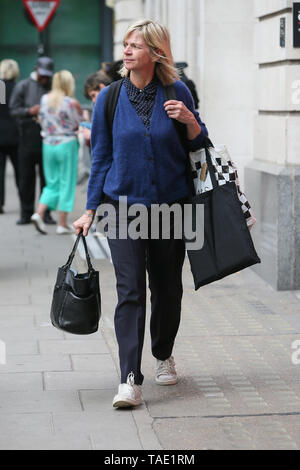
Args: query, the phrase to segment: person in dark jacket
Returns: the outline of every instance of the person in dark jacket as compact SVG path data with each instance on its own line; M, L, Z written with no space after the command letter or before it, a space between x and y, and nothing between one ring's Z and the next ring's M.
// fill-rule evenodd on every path
M19 68L17 62L11 59L3 59L0 64L0 77L3 81L5 85L5 104L0 104L0 214L2 214L5 201L5 173L7 156L9 158L13 167L16 186L18 189L18 166L17 162L18 156L18 130L16 124L9 111L8 103L13 90L15 86L16 81L19 76Z
M199 107L199 100L195 83L190 79L187 76L184 71L184 69L188 67L188 64L185 62L176 62L175 64L178 70L180 79L182 81L186 84L190 91L192 95L194 100L195 108L198 109Z
M100 71L104 72L111 80L112 81L116 81L120 79L121 77L119 71L123 64L123 60L117 60L110 63L108 62L104 62L103 61L102 66Z
M34 213L35 191L35 185L36 179L35 168L38 164L39 171L41 192L45 184L42 161L42 144L41 129L38 121L38 117L41 97L50 90L54 67L53 59L46 57L40 57L37 62L34 72L31 73L30 77L19 82L14 89L9 104L11 115L16 119L20 135L19 156L19 188L21 204L21 217L16 223L20 225L31 223L31 217ZM45 216L45 223L55 223L48 211Z

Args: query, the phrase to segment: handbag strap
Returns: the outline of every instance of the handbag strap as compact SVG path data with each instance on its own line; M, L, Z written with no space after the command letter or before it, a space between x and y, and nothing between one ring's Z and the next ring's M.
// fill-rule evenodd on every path
M214 189L219 186L217 181L213 163L212 162L212 161L209 149L207 145L205 145L206 162L207 162L209 172L213 188Z
M171 119L173 123L182 145L187 155L186 164L186 177L190 195L195 196L195 189L193 181L192 169L190 164L189 157L186 144L187 138L187 132L186 125L182 123L175 119ZM177 100L177 97L175 87L172 85L164 86L164 96L166 101L171 100Z
M63 268L65 269L69 269L73 261L80 239L82 239L84 247L87 262L88 266L88 271L90 272L94 271L94 269L92 265L88 251L88 250L85 237L84 237L82 232L81 231L78 235L72 250L70 254L67 262L64 266Z
M203 142L203 146L205 150L207 164L210 175L213 188L216 188L218 185L215 174L214 168L209 150L209 147L214 147L214 146L210 139L206 135ZM173 119L173 123L177 132L183 147L188 155L188 152L186 146L187 136L187 132L186 125L182 123L175 119ZM187 165L186 172L187 178L190 194L195 195L195 189L193 181L193 171L188 156L187 161ZM164 95L166 100L177 100L176 91L174 85L169 85L164 87Z

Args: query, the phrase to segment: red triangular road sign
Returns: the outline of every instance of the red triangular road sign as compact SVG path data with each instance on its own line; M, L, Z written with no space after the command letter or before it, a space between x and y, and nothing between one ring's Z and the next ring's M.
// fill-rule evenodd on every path
M23 3L31 18L33 22L39 31L43 31L47 26L53 16L54 13L58 6L59 6L60 0L23 0Z

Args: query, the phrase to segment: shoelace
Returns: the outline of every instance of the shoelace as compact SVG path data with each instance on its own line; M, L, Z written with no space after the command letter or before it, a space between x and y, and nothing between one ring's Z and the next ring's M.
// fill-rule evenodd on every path
M127 377L127 379L126 384L122 384L120 385L121 389L121 393L128 398L132 398L138 396L136 395L138 392L139 386L138 386L134 384L134 376L133 372L130 372Z
M129 398L132 398L133 394L135 394L135 390L133 386L134 384L134 376L133 372L132 372L128 374L126 383L123 383L119 385L119 393Z
M133 386L134 384L134 376L133 372L130 372L127 377L127 384Z
M175 372L175 363L173 357L170 357L170 358L164 361L161 361L158 367L157 371L157 375L167 375L174 374Z

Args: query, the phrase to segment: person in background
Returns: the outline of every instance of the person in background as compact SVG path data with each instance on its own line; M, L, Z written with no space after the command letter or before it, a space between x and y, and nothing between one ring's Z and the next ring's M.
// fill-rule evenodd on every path
M199 98L197 92L195 83L190 79L187 76L184 71L184 69L188 67L188 64L185 62L176 62L175 64L178 70L180 79L182 81L186 84L190 91L192 95L194 100L195 108L198 109L199 107Z
M102 71L108 75L111 80L112 81L116 81L122 78L120 74L120 70L123 64L123 60L116 60L118 61L108 62L103 62L102 64L101 71Z
M11 114L17 122L20 137L18 163L19 169L19 190L21 206L21 215L16 224L22 225L31 223L31 219L34 209L36 178L36 165L38 166L40 179L40 185L41 191L45 184L42 162L42 146L41 129L37 119L39 111L41 97L50 90L54 67L53 59L46 57L40 57L37 61L35 71L31 73L30 77L17 83L11 95L9 106ZM48 210L45 216L45 223L51 224L55 224Z
M101 70L97 72L88 76L85 82L84 89L84 94L86 98L92 100L93 104L95 104L98 95L101 91L103 89L111 83L111 79L106 75L106 73ZM90 146L90 140L91 134L90 123L82 123L83 135L87 145Z
M77 175L78 149L79 145L77 137L77 132L82 116L82 110L80 105L74 97L75 83L73 75L67 70L63 70L54 74L51 92L42 97L40 105L40 122L42 130L43 144L43 162L46 181L46 185L43 189L37 210L30 219L40 233L47 234L47 229L44 222L44 217L47 209L54 210L58 207L59 215L59 221L56 231L58 235L72 233L73 229L67 223L67 214L73 210Z
M1 104L0 107L0 215L4 212L3 208L5 201L5 178L6 160L8 156L13 166L16 186L18 190L18 183L19 179L18 174L18 139L19 141L18 130L15 121L11 116L8 105L11 95L19 75L19 67L17 62L12 59L3 59L0 64L0 79L4 81L6 92L6 104Z
M111 83L111 80L107 74L101 70L97 72L88 76L86 79L84 87L84 94L86 98L91 100L95 104L97 97L99 93L103 88Z

